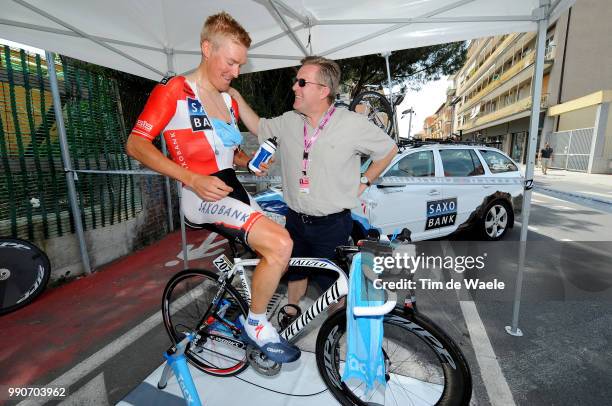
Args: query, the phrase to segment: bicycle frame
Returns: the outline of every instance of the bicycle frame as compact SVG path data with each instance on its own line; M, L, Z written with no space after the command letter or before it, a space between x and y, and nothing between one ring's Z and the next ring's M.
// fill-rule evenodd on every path
M298 257L290 259L289 266L296 266L330 270L338 273L338 279L320 296L315 301L315 302L292 323L279 333L288 341L293 341L319 314L348 294L348 279L344 271L330 260L319 258L302 258ZM225 255L222 255L212 262L225 276L225 282L231 281L236 274L239 276L241 284L246 295L246 300L250 305L251 293L250 286L245 274L245 267L254 267L259 263L260 259L249 259L235 258L232 265ZM213 300L213 304L218 300L225 290L222 288Z

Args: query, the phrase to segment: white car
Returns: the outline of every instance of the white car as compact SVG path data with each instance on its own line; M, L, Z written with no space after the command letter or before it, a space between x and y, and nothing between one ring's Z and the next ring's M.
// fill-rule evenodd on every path
M403 148L381 175L379 179L360 196L360 206L352 211L354 221L353 240L361 239L373 228L382 234L391 235L407 227L411 232L412 241L418 241L444 237L468 227L475 227L486 240L497 240L503 237L509 228L513 227L515 215L521 208L523 192L523 179L517 164L505 154L497 149L479 145L451 144L423 144L419 146ZM274 188L254 196L266 212L278 217L286 211L280 189ZM362 172L366 170L370 161L366 161L362 167Z

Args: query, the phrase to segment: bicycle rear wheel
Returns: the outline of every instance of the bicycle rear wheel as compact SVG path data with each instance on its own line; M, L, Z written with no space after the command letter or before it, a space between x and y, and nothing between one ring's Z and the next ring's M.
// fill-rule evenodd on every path
M393 111L388 101L385 96L377 92L371 91L365 91L356 96L351 103L349 108L350 110L364 115L374 124L390 135L393 129Z
M213 300L220 290L219 275L211 271L191 269L179 272L170 279L165 288L162 301L162 311L165 328L174 344L178 343L186 332L197 332L196 338L185 351L186 358L201 371L216 376L231 376L239 373L248 367L245 344L239 339L240 331L235 327L240 315L248 316L248 306L235 288L228 284L225 293L213 304ZM225 310L220 309L223 298L228 306ZM209 316L204 317L208 311Z
M384 317L384 329L383 350L386 368L386 385L379 385L366 394L364 383L350 381L346 383L341 380L346 356L346 312L344 308L328 318L321 328L317 338L316 353L318 369L324 381L336 399L344 405L468 405L471 397L471 375L467 364L459 348L441 329L424 316L416 313L406 318L401 310L397 308Z
M51 269L49 260L46 254L36 246L25 240L10 238L0 238L0 314L4 314L18 309L32 302L45 288L49 280Z

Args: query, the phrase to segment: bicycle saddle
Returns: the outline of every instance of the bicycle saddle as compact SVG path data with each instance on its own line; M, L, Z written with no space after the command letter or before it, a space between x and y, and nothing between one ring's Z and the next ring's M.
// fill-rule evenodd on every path
M242 256L242 254L247 252L254 254L256 253L246 244L241 241L238 237L230 235L222 230L213 223L209 223L198 225L190 223L185 217L185 224L193 229L202 229L210 231L218 234L227 240L230 246L231 251L234 258Z

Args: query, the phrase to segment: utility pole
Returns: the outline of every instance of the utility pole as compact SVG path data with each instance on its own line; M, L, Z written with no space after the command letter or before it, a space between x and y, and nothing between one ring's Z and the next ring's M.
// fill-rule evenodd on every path
M405 115L406 114L410 114L409 120L408 139L412 138L411 137L411 127L412 117L413 113L415 113L413 108L412 107L402 112L402 119Z

